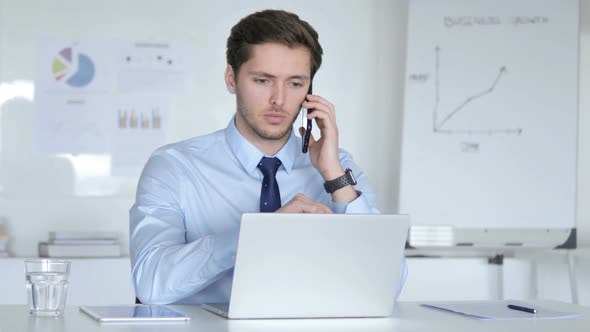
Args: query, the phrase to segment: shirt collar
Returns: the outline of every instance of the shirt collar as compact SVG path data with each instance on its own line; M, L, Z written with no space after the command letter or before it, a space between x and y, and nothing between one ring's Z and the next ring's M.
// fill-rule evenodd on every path
M247 172L251 173L256 172L259 161L266 155L241 135L235 125L235 115L234 115L225 130L226 139L230 149ZM290 173L293 167L296 158L300 152L298 137L294 135L294 130L291 130L289 138L285 145L281 148L275 156L280 160L287 173Z

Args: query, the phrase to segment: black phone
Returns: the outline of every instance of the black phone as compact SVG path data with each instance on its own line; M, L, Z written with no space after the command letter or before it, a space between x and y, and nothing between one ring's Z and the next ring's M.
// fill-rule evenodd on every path
M302 137L302 153L308 153L309 141L312 129L312 120L308 119L307 122L306 129L304 134ZM310 81L309 89L307 93L308 94L312 94L312 82ZM314 110L312 109L307 109L308 113Z

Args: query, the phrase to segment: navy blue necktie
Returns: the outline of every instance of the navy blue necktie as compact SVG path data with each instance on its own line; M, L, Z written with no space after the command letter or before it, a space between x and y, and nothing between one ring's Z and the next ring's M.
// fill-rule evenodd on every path
M279 187L275 176L277 171L281 164L281 162L277 157L271 158L263 157L258 166L264 176L261 189L260 200L260 212L274 212L281 207L281 203Z

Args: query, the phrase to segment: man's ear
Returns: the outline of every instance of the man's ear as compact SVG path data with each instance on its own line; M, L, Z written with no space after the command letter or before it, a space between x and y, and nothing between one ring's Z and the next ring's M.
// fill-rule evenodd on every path
M228 64L225 71L225 83L228 90L231 94L235 94L236 88L236 76L233 69L231 65Z

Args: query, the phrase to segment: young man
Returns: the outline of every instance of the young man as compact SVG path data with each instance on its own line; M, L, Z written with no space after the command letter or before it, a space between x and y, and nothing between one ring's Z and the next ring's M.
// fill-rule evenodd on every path
M339 149L334 105L318 95L307 94L313 77L321 64L322 52L317 33L310 25L291 12L267 10L249 15L232 28L227 44L227 64L225 80L228 91L236 96L236 113L225 129L160 148L151 156L140 177L135 204L130 211L130 251L133 281L137 297L144 303L201 303L229 302L241 214L249 212L306 213L377 213L374 195L364 174L345 151ZM314 110L306 117L314 120L321 132L321 139L310 138L309 153L302 153L302 141L293 132L293 125L302 107Z

